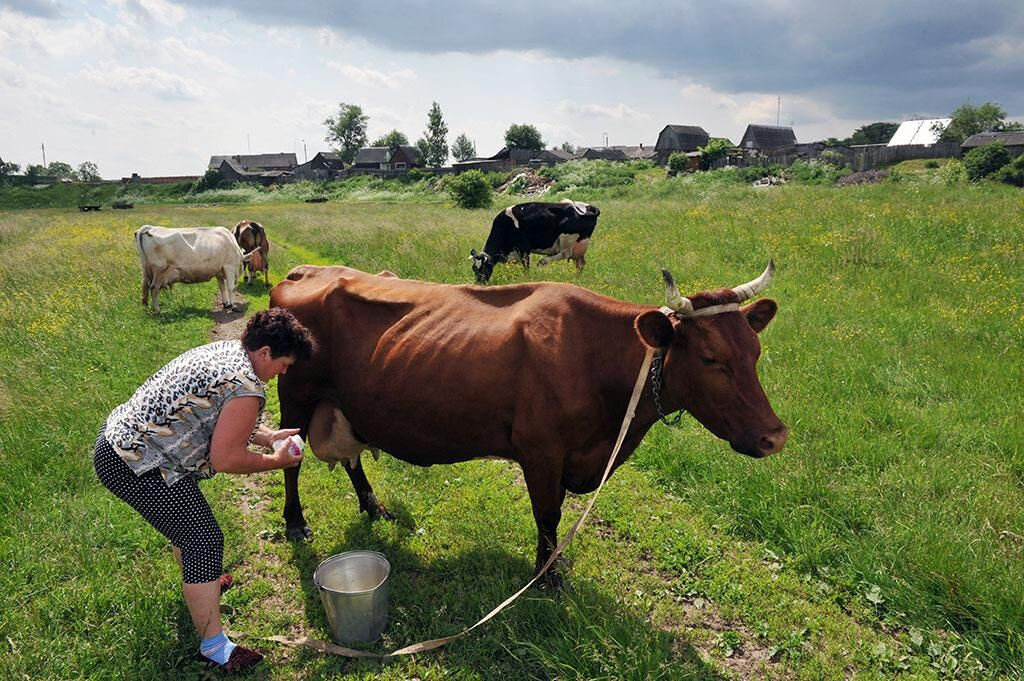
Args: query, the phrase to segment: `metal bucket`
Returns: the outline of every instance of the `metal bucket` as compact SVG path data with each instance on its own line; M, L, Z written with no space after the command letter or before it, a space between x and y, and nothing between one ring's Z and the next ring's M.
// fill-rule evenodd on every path
M314 572L313 581L319 591L335 643L368 642L376 640L387 626L388 616L388 588L390 565L383 554L373 551L355 550L332 556L324 560Z

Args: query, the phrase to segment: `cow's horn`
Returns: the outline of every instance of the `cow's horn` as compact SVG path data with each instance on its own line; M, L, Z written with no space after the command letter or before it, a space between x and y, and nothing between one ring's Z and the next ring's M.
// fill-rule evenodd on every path
M765 290L769 284L774 274L775 268L773 259L770 259L768 265L762 274L758 278L734 288L732 290L738 297L740 303Z
M688 299L680 294L672 276L668 270L662 268L661 271L665 280L666 294L666 305L674 311L683 314L691 314L694 312L692 302Z

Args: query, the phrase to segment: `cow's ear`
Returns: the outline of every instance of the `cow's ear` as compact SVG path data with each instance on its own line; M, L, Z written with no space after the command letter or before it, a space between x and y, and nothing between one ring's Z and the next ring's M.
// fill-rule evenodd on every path
M751 327L756 333L760 333L772 320L777 312L778 306L774 300L769 298L764 298L742 308L742 311Z
M666 315L658 310L650 310L637 316L634 321L634 326L639 337L647 346L658 349L665 349L672 343L675 333L672 323Z

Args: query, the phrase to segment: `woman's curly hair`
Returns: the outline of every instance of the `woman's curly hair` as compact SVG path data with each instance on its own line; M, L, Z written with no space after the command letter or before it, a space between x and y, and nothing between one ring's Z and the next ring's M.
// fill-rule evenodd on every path
M256 313L250 318L242 335L241 342L247 350L253 351L265 346L269 346L272 357L291 356L299 360L309 360L316 348L312 333L297 320L292 313L282 308L272 308Z

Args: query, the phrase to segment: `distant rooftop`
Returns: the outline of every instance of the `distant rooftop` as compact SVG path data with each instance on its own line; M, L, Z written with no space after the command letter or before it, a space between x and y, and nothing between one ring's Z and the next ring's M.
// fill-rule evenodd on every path
M931 145L936 143L941 132L937 132L932 128L936 126L947 127L950 123L952 118L944 118L940 119L929 119L911 120L902 122L886 146L921 145Z

